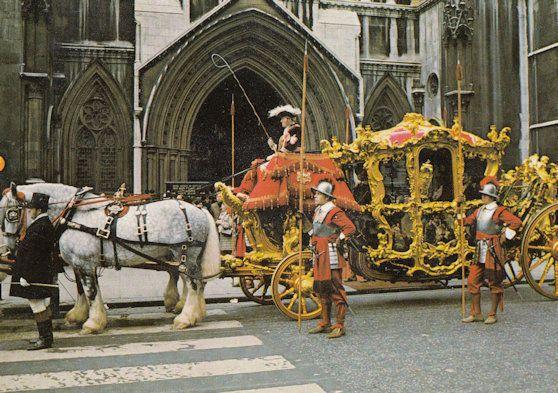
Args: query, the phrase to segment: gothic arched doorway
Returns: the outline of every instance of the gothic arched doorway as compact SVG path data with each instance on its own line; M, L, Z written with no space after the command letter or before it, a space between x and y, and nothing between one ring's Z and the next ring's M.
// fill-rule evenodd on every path
M224 80L207 96L196 117L190 137L190 147L191 157L189 163L189 180L212 180L221 179L231 174L231 118L230 114L231 98L235 96L235 168L237 172L248 167L255 158L263 158L272 153L267 144L267 138L251 108L234 78L230 76ZM277 141L280 134L280 126L277 119L267 119L267 111L275 106L285 103L273 87L255 72L246 68L235 73L243 86L248 86L250 98L254 105L257 112L269 133Z
M273 1L268 0L263 2L246 2L236 1L226 2L214 13L208 15L203 24L196 25L156 58L142 66L140 73L140 101L143 108L142 127L142 181L144 190L164 191L166 180L191 180L200 174L189 174L192 153L190 141L194 141L199 113L203 113L208 98L231 73L227 68L216 68L212 61L212 54L218 54L226 60L234 71L249 70L269 83L282 100L273 104L287 103L300 106L302 91L302 76L304 49L307 43L308 55L306 146L309 150L319 149L320 140L336 135L344 135L345 125L345 109L359 107L360 80L357 74L343 64L303 27L300 22ZM227 97L223 104L225 114L229 111L231 97ZM250 96L253 89L250 82L245 85ZM263 115L270 109L266 103ZM231 154L225 148L223 156ZM228 118L224 124L231 126ZM231 166L226 165L225 174ZM251 111L246 111L247 118ZM240 94L238 102L242 103Z

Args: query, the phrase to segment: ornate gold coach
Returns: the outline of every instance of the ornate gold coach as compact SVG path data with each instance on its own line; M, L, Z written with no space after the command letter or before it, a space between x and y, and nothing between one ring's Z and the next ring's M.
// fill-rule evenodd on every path
M510 247L510 261L506 267L512 282L526 279L535 290L550 298L558 299L558 291L555 279L558 274L558 209L555 186L558 181L558 166L549 162L547 157L532 156L522 165L501 175L501 160L509 141L509 127L499 130L492 126L485 139L460 129L457 123L451 128L430 123L417 113L405 114L402 122L387 130L374 131L369 127L357 127L357 138L350 144L341 144L336 139L322 142L322 151L330 157L343 172L355 199L360 204L361 212L352 214L358 230L361 252L351 252L350 265L356 274L370 280L414 282L446 281L460 276L462 251L468 266L474 251L470 237L459 237L458 203L463 203L464 211L469 212L480 205L479 182L487 175L501 178L501 202L522 218L524 225L521 238ZM225 202L242 221L253 250L242 259L226 256L222 259L225 275L242 277L243 289L249 298L263 304L273 302L288 317L297 318L300 306L304 320L320 314L319 305L312 291L311 253L305 250L303 269L298 268L298 230L294 208L271 217L283 228L283 238L267 234L265 220L258 212L244 209L241 201L224 184L217 184ZM299 282L302 288L300 298L297 293Z

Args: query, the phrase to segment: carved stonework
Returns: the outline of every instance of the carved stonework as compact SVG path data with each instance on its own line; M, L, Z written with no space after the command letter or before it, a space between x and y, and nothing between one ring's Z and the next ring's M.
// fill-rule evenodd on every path
M373 130L382 130L390 128L394 126L397 122L395 118L395 115L391 109L386 106L382 106L377 108L372 114L370 119L370 124Z
M413 100L414 107L414 111L417 113L421 113L423 112L425 92L425 87L422 85L416 80L415 80L412 87L411 92Z
M449 113L453 114L453 116L457 116L458 108L458 93L456 89L445 94L446 100L446 104ZM465 114L467 112L470 102L472 98L475 93L472 88L472 84L470 84L468 89L461 92L462 110Z
M446 43L453 41L455 42L461 40L465 42L470 42L473 34L473 29L472 24L474 20L473 15L474 15L473 8L468 1L462 0L445 0L443 24L444 28L443 37Z
M32 18L36 24L39 21L40 17L44 15L48 24L51 20L51 6L49 0L22 0L21 5L21 13L23 18L28 20Z
M436 73L431 73L429 76L427 81L428 91L432 96L436 96L438 94L439 86L439 79Z
M118 181L117 176L118 168L117 157L122 148L116 137L114 113L108 105L108 99L101 90L96 90L80 109L78 126L80 130L75 141L77 171L76 176L77 186L92 186L99 190L104 191L113 189Z

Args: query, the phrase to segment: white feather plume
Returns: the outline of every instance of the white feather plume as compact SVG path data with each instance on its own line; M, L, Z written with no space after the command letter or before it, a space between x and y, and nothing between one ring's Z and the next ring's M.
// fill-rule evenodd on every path
M270 118L274 117L278 115L283 112L286 112L291 114L294 116L300 115L302 111L298 108L296 108L291 105L285 105L283 106L279 106L273 109L268 112Z

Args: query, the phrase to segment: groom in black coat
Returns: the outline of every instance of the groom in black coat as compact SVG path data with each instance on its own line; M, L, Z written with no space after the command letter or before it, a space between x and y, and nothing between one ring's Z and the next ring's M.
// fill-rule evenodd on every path
M27 350L36 350L52 347L53 340L52 327L52 313L50 302L52 295L52 287L37 285L42 284L53 285L54 268L52 254L55 237L54 228L47 214L49 195L38 193L34 193L28 205L32 221L27 230L17 249L16 260L12 270L12 282L20 284L12 285L10 289L10 295L28 299L30 305L35 317L39 333L39 339Z

